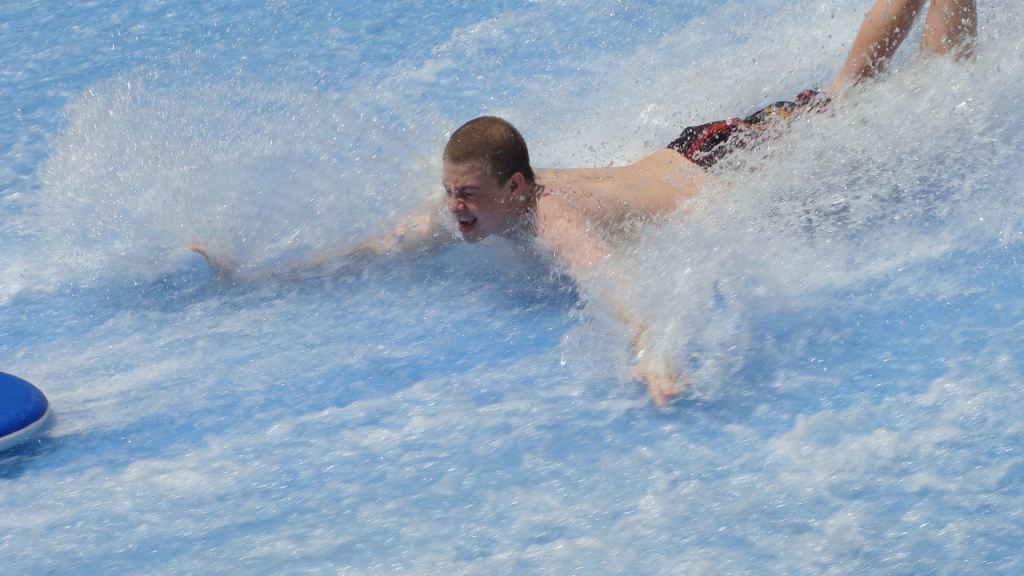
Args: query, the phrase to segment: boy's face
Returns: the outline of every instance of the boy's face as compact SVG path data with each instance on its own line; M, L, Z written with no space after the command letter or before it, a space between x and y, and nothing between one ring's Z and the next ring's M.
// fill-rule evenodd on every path
M466 242L475 243L492 234L505 232L510 228L511 221L515 216L513 212L511 199L514 185L512 179L502 185L484 168L477 164L453 164L445 162L443 166L442 181L446 193L447 207L456 219L459 230Z

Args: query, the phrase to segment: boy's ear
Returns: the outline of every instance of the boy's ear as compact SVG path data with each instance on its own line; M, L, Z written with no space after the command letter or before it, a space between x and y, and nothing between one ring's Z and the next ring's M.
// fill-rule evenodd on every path
M519 172L515 172L510 176L509 181L511 185L509 191L510 197L514 197L523 193L525 186L525 177Z

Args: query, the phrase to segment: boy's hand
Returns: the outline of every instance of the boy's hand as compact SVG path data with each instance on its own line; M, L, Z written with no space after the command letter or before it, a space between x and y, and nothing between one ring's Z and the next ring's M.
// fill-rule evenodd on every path
M234 267L234 263L230 258L222 259L218 259L210 254L207 247L195 240L188 245L190 250L204 257L214 276L218 281L225 282L231 282L235 272Z
M654 358L652 354L641 354L636 364L631 371L631 377L646 383L650 395L654 403L658 406L664 406L668 398L680 395L689 384L688 379L680 373L672 361L667 358Z

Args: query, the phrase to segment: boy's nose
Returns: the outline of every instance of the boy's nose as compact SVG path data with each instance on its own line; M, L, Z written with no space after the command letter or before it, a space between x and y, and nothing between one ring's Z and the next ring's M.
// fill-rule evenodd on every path
M449 198L447 201L449 211L453 212L457 212L465 208L465 204L462 200L455 198Z

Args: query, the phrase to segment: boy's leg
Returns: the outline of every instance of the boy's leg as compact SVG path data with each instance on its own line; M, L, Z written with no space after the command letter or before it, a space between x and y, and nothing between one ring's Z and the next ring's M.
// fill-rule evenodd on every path
M932 54L941 55L955 49L965 49L977 34L977 13L975 0L931 0L921 41L920 50L922 54Z
M839 74L827 90L833 93L837 92L879 72L884 68L907 35L925 0L878 0L869 12L856 37L850 52ZM937 2L947 2L951 4L968 1L973 5L973 0L933 0L933 4Z

